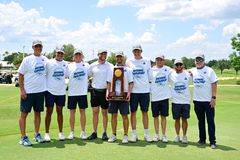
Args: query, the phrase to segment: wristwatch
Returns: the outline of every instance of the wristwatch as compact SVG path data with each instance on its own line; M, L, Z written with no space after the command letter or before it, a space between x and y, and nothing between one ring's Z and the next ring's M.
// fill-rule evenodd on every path
M212 100L213 98L215 101L216 97L217 96L212 96Z

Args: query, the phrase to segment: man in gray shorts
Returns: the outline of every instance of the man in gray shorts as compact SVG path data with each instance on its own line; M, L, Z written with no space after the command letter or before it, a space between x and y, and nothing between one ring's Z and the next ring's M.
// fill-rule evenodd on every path
M116 66L113 68L123 68L124 72L124 84L123 89L124 87L124 91L127 94L126 101L122 100L118 101L111 101L110 99L110 103L109 107L108 112L112 114L112 120L111 118L112 128L112 135L108 140L108 142L112 142L116 141L117 137L116 134L117 122L117 118L118 110L120 110L120 114L122 115L124 132L124 136L122 142L123 143L128 143L128 134L129 122L128 118L129 110L129 105L130 97L133 85L133 78L131 69L127 67L123 64L124 62L124 56L123 52L120 51L115 54L116 58ZM109 94L112 90L113 86L114 86L112 82L113 80L113 74L115 73L114 70L110 70L112 71L108 73L107 80L107 87L106 98L109 102ZM120 85L119 87L116 81L115 83L115 92L121 92Z

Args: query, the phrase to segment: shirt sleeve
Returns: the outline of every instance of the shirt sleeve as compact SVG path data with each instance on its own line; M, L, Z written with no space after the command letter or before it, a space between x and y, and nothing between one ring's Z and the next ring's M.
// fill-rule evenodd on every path
M152 69L150 69L148 74L149 76L149 82L151 82L152 84L153 78L153 73Z
M113 73L113 68L110 68L107 73L107 82L112 83Z
M24 75L25 74L27 70L26 69L26 63L27 63L26 59L23 59L23 60L18 70L18 74L19 73Z
M128 83L134 82L133 81L133 77L132 70L129 68L127 68L128 78Z
M210 82L213 83L217 82L218 80L218 78L215 73L213 69L210 68Z

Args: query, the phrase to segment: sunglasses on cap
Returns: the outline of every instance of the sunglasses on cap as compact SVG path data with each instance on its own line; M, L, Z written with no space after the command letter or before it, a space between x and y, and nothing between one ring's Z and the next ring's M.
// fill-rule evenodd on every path
M176 63L175 66L182 66L184 64L180 63Z
M196 60L194 61L199 62L204 62L204 59L200 58L196 58Z

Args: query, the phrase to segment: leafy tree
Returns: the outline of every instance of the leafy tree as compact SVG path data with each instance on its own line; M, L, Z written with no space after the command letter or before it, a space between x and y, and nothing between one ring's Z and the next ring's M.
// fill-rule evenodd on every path
M230 67L229 61L225 59L221 59L223 60L218 60L217 63L217 68L220 69L222 75L224 69L229 69Z
M7 51L5 51L4 55L3 53L4 59L2 60L7 61L10 63L13 63L14 57L17 56L18 53L17 52L13 53L11 53Z
M113 64L114 66L116 63L116 58L115 55L117 54L112 52L108 57L107 60L108 62ZM127 56L124 56L124 64L126 62Z
M182 60L185 67L187 69L191 68L195 66L195 62L194 64L195 60L196 59L191 58L183 57Z
M218 61L216 60L210 60L207 64L207 66L214 68L217 68L217 65Z
M170 60L169 59L165 59L165 65L170 66L168 67L173 67L174 63L174 59Z
M236 36L231 39L231 41L232 49L234 50L232 54L229 55L230 61L232 66L235 70L236 71L236 75L237 75L239 70L240 70L240 34L239 32Z
M68 61L72 61L73 60L73 56L74 52L75 49L73 44L65 44L64 46L63 44L65 55L64 56L64 60ZM55 54L55 49L54 52Z

